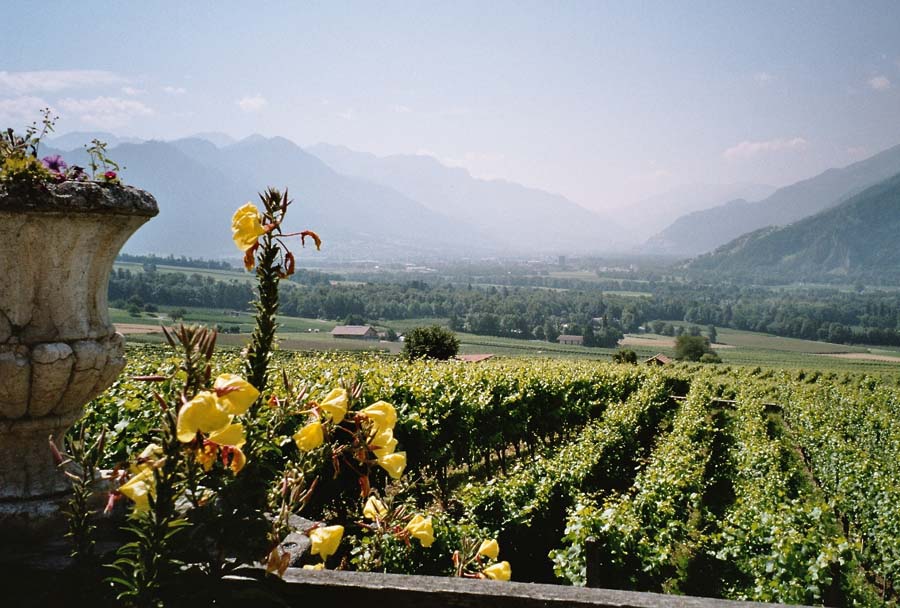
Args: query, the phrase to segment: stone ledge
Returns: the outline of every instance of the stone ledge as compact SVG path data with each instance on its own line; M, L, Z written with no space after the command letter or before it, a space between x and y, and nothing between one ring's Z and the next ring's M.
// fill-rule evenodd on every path
M605 589L439 577L339 571L317 571L289 568L282 582L270 580L269 591L290 604L350 606L388 606L392 608L485 607L511 608L568 607L654 608L737 608L786 606L782 604L769 604ZM255 585L260 583L252 578L230 577L229 582L238 588L242 585Z
M90 213L108 215L133 215L151 217L158 215L158 206L154 197L148 192L129 186L91 182L66 181L58 184L50 183L31 189L18 189L11 193L7 187L0 185L0 212L76 213Z

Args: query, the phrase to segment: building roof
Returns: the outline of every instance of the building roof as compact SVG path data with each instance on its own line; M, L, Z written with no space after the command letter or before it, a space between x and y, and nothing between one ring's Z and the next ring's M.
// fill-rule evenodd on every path
M563 334L558 336L557 341L568 340L568 341L579 340L583 341L583 336L581 335L571 335Z
M457 355L455 358L461 361L474 363L483 361L491 358L495 355L491 354L470 354L468 355Z
M368 325L342 325L341 326L337 326L330 332L333 335L363 336L375 329Z
M668 364L672 362L672 359L664 354L659 353L645 360L644 363L657 362L664 364Z

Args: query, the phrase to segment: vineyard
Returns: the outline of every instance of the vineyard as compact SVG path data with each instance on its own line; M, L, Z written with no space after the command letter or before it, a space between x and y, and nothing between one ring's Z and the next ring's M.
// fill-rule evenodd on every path
M496 538L518 581L546 582L741 599L827 605L897 605L900 577L900 388L889 378L688 365L661 369L583 361L495 360L475 365L452 362L405 362L396 358L372 355L279 353L272 366L311 395L324 394L340 382L361 386L362 402L389 401L397 409L395 435L406 454L408 481L394 492L435 516L435 543L430 549L414 546L404 558L365 561L365 541L349 541L345 567L422 574L448 574L452 566L441 552L468 533ZM89 435L105 430L103 465L110 467L133 460L159 421L144 384L129 378L171 372L179 362L158 346L130 346L128 370L112 388L89 405L83 425ZM218 372L238 371L241 358L225 352L215 360ZM330 507L314 500L301 515L314 519ZM288 437L272 437L272 444L282 450L295 449Z

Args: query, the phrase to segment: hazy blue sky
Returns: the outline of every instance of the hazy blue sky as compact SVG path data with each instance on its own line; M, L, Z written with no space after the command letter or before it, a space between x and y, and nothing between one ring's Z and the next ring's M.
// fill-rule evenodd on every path
M751 181L782 185L859 159L900 142L900 3L896 2L597 2L163 2L16 2L4 0L0 30L0 125L18 124L48 103L62 116L59 131L98 129L147 138L171 138L214 129L240 138L255 132L289 137L303 146L323 141L380 154L425 153L468 168L477 176L500 177L559 192L590 208L612 208L682 183Z

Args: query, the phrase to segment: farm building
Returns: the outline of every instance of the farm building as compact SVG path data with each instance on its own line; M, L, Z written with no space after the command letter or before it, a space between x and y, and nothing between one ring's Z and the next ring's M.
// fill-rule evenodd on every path
M570 345L583 345L583 336L577 335L567 335L563 334L563 335L558 336L557 341L559 344Z
M367 340L378 340L378 332L372 327L368 325L343 325L337 326L331 331L331 335L335 338Z
M661 354L657 354L643 361L644 365L649 365L662 366L668 364L672 362L671 358L665 355Z

